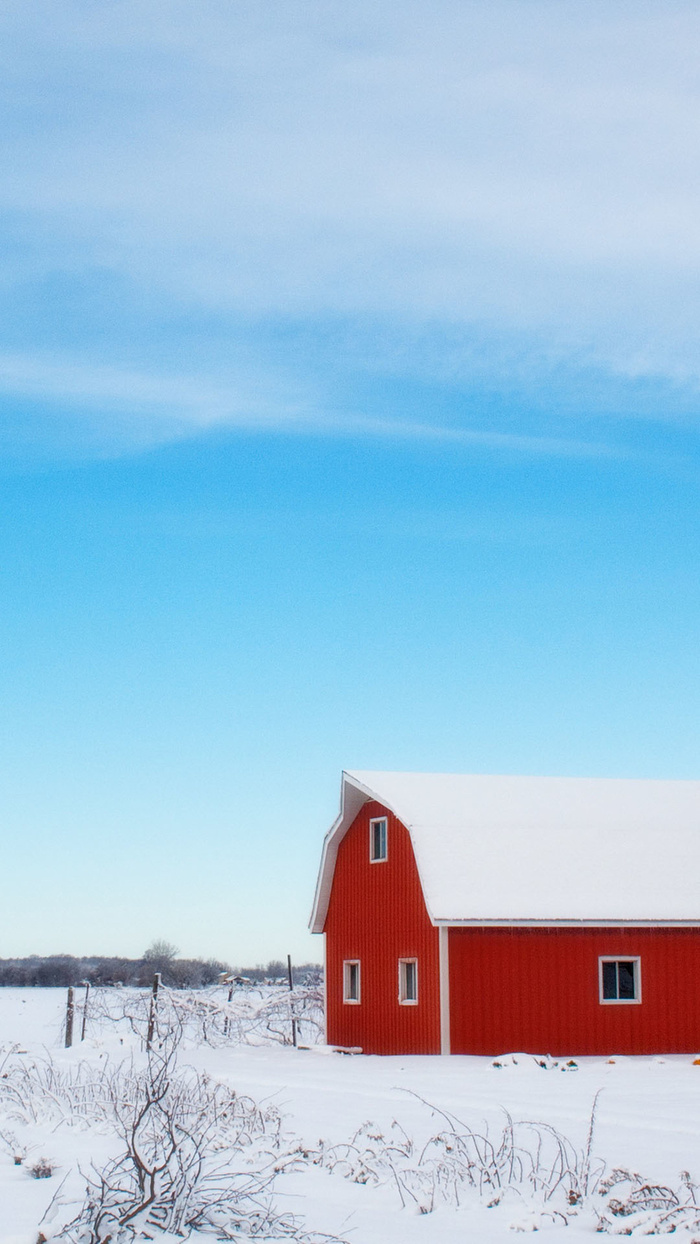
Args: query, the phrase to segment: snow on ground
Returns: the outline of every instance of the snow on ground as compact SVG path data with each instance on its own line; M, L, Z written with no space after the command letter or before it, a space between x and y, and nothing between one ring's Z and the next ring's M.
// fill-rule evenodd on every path
M320 1047L297 1050L285 1046L186 1047L179 1059L222 1080L261 1103L274 1104L283 1112L285 1130L311 1148L347 1141L368 1120L386 1134L396 1119L409 1136L422 1143L441 1128L424 1101L477 1126L487 1121L495 1134L503 1124L503 1108L514 1117L551 1123L579 1148L584 1147L593 1098L600 1088L593 1152L610 1167L627 1166L655 1181L677 1186L682 1169L700 1178L700 1070L691 1057L576 1059L577 1069L565 1069L565 1059L541 1068L531 1055L505 1056L495 1068L491 1059L471 1057L385 1057L344 1056ZM402 1207L395 1187L351 1182L336 1171L313 1167L279 1178L275 1192L279 1209L302 1215L308 1229L336 1234L355 1244L503 1244L514 1241L514 1229L531 1230L533 1218L517 1198L490 1210L474 1201L458 1211L444 1206L427 1215ZM59 1166L52 1179L31 1179L25 1165L14 1166L9 1150L0 1146L0 1244L36 1244L39 1221L61 1178L78 1163L105 1160L114 1141L97 1129L47 1128L38 1123L28 1136L35 1156L51 1157ZM126 1033L101 1027L66 1052L60 1043L65 991L0 989L0 1045L19 1044L28 1059L41 1055L44 1046L60 1068L70 1067L82 1059L114 1062L138 1050L138 1043ZM543 1224L551 1244L592 1242L596 1218L585 1213L567 1227ZM690 1241L693 1234L679 1230L674 1239Z

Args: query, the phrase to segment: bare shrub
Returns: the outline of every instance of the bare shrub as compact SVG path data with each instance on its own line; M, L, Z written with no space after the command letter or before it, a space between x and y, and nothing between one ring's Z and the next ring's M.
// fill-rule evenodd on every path
M679 1186L672 1188L620 1167L604 1176L605 1164L593 1158L592 1151L598 1093L591 1111L585 1144L580 1149L549 1123L513 1119L506 1113L504 1126L496 1133L471 1127L450 1113L423 1102L444 1125L418 1148L396 1120L386 1134L371 1123L364 1124L347 1144L321 1146L311 1156L313 1161L358 1183L395 1186L402 1205L427 1214L443 1203L458 1209L471 1196L490 1208L515 1199L526 1213L521 1222L511 1224L520 1230L536 1230L548 1224L567 1224L585 1209L596 1211L598 1233L613 1235L657 1235L700 1230L700 1189L687 1171L681 1173Z
M50 1178L53 1174L56 1168L56 1163L45 1157L41 1157L28 1168L29 1174L36 1179L41 1179Z
M128 1244L140 1232L155 1229L187 1238L192 1231L211 1233L222 1241L246 1236L287 1237L308 1241L295 1217L277 1212L272 1195L276 1176L305 1162L301 1150L282 1135L280 1114L273 1105L265 1108L194 1068L178 1066L179 1027L157 1033L158 1039L140 1067L131 1059L115 1065L106 1060L96 1066L84 1061L61 1068L49 1057L27 1061L18 1055L7 1063L0 1082L0 1109L19 1124L92 1127L115 1134L119 1141L118 1153L106 1163L81 1172L85 1187L84 1200L77 1206L58 1190L52 1202L52 1217L61 1211L63 1224L50 1238L79 1244ZM52 1175L55 1165L42 1157L30 1170L37 1179Z
M679 1186L676 1190L661 1184L656 1184L625 1168L614 1168L599 1184L598 1191L604 1202L597 1228L598 1232L616 1235L651 1235L670 1234L679 1229L691 1231L700 1229L700 1205L698 1201L698 1188L687 1171L681 1173Z
M293 1044L292 1019L296 1024L298 1039L304 1044L316 1044L323 1038L323 990L319 987L297 987L292 991L283 986L240 987L234 990L230 1002L221 989L194 991L172 991L161 985L157 999L156 1028L162 1036L176 1029L187 1044L217 1046L243 1044L257 1045L264 1044L289 1045ZM151 1010L151 991L106 989L94 991L91 1003L92 1026L109 1025L124 1026L142 1041L146 1041Z
M440 1203L459 1207L468 1195L475 1195L491 1207L498 1205L506 1194L515 1194L523 1203L547 1209L551 1216L565 1222L577 1213L602 1173L603 1163L592 1164L591 1153L597 1096L591 1112L586 1144L581 1150L550 1124L525 1120L515 1121L506 1112L504 1127L493 1137L486 1126L480 1131L419 1098L444 1125L419 1149L395 1120L387 1137L370 1123L363 1125L348 1144L321 1148L314 1160L356 1182L395 1185L403 1207L409 1204L424 1213L430 1212Z
M22 1165L27 1156L27 1147L19 1140L14 1132L8 1130L4 1130L0 1132L0 1144L11 1157L14 1165L18 1166Z
M6 1063L0 1081L0 1110L7 1120L21 1125L48 1124L55 1126L65 1123L80 1127L87 1127L99 1123L110 1124L113 1119L112 1101L118 1085L125 1086L135 1074L132 1063L111 1064L107 1059L96 1065L85 1060L61 1067L49 1056L27 1060L18 1053ZM10 1138L17 1144L15 1134L3 1131L1 1139Z
M262 1112L252 1101L190 1069L176 1072L176 1045L171 1041L161 1050L150 1050L146 1068L132 1079L128 1096L116 1091L111 1101L123 1150L100 1170L93 1168L86 1177L86 1203L62 1233L66 1239L84 1244L99 1244L107 1239L132 1239L137 1229L150 1226L185 1237L193 1230L210 1231L223 1240L235 1238L235 1234L299 1235L296 1222L275 1212L269 1195L276 1175L299 1160L295 1151L285 1152L281 1142L279 1116L273 1111Z

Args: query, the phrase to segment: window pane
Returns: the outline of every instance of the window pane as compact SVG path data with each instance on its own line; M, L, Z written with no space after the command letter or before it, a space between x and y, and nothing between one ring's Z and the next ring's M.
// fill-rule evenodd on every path
M345 962L344 967L344 979L343 984L344 1000L347 1002L359 1002L359 986L360 980L359 976L360 966L358 962Z
M618 997L621 999L634 999L636 995L635 988L635 965L633 961L621 961L617 963L618 973Z
M400 1002L417 1002L417 965L416 961L410 960L401 960L399 963L399 998Z
M387 856L387 824L386 819L371 821L371 858L373 861L384 860Z
M618 998L617 985L617 964L614 962L603 962L602 967L603 989L603 998L606 1000L615 1000Z

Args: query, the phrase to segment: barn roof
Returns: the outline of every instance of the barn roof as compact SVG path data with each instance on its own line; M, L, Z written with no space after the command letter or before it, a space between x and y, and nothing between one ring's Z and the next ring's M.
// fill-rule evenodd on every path
M365 802L375 799L393 812L409 831L429 915L434 923L700 923L700 781L677 781L496 776L355 771L342 773L340 815L326 836L311 925L314 932L323 931L339 844Z

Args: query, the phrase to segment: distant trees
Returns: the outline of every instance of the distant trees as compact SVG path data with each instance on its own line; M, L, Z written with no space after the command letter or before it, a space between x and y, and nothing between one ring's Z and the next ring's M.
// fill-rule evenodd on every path
M53 955L0 959L0 986L29 987L65 987L88 982L95 987L118 984L147 987L151 984L155 972L160 972L163 984L171 988L201 989L216 983L223 974L229 973L257 983L267 980L286 980L287 968L281 960L271 960L265 965L259 964L254 967L231 969L228 964L214 959L207 960L178 958L178 949L166 940L155 940L138 960L122 957ZM313 986L322 980L322 969L320 964L308 963L294 966L294 984Z
M271 960L265 965L258 964L254 967L242 967L234 969L235 975L256 983L267 981L287 980L287 965L280 960ZM315 963L305 963L293 966L293 978L295 984L311 986L321 983L323 976L323 969L321 964Z
M82 957L63 955L0 959L0 986L29 987L64 987L88 982L94 986L121 984L126 985L149 985L155 972L160 971L164 984L174 988L203 988L216 982L222 974L229 970L228 965L217 960L177 959L175 950L166 943L154 942L141 959L96 956ZM162 947L170 949L175 954L168 954Z
M149 963L160 962L164 962L168 963L175 959L179 953L179 949L169 942L161 939L155 939L144 953L143 960Z
M151 980L155 972L160 973L163 984L171 986L176 983L173 967L176 961L176 957L179 952L178 948L166 940L155 939L144 953L143 958L144 966Z

